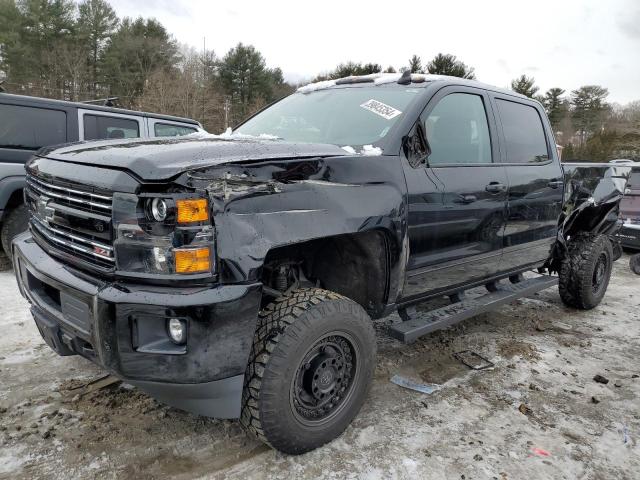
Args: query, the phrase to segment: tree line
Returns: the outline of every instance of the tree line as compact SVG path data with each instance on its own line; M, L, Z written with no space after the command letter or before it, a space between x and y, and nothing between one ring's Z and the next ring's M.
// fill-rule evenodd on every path
M293 86L286 84L280 68L268 68L263 55L252 46L238 44L219 59L213 50L198 51L178 44L162 24L154 19L119 18L107 0L83 0L77 3L72 0L0 0L0 87L9 92L75 101L117 97L117 106L177 115L198 119L209 131L220 131L238 122L264 105L293 91Z
M512 90L539 101L544 106L555 133L557 142L564 146L563 160L580 160L605 161L617 158L627 158L640 160L640 101L632 102L624 106L614 105L607 102L608 89L598 85L586 85L570 92L558 87L550 88L543 94L538 94L539 90L534 78L523 74L511 82Z
M160 22L154 19L119 17L106 0L0 0L0 88L8 92L77 101L118 97L117 106L189 117L200 121L208 131L218 132L237 123L265 105L294 91L296 86L285 82L281 68L268 67L264 56L253 46L240 43L220 57L211 49L196 50L178 43ZM570 92L556 86L541 94L534 78L523 75L511 81L511 89L541 102L549 116L558 143L565 146L562 158L601 161L622 157L640 160L640 100L623 106L607 103L608 89L598 85L586 85ZM399 71L448 75L469 79L476 79L475 70L452 54L440 53L424 64L420 56L414 54ZM382 72L396 73L396 67L350 61L338 65L332 70L316 76L315 81Z

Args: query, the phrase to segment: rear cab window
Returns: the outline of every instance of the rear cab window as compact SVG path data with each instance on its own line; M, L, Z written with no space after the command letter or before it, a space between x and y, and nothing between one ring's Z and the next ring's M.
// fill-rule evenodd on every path
M159 137L170 137L181 136L191 134L197 132L197 128L174 124L156 122L154 125L154 136Z
M89 114L85 113L83 116L84 140L117 139L132 138L136 138L140 137L140 124L137 120L127 118L104 115Z
M36 150L42 147L47 146L66 143L67 139L66 112L58 110L18 105L0 104L0 148L27 150Z
M547 141L541 117L537 109L532 106L504 99L496 99L497 109L501 120L505 145L507 163L546 163L550 158Z

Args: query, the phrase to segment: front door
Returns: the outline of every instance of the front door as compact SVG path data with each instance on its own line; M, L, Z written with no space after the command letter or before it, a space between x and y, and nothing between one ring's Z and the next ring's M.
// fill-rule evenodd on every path
M499 268L506 220L506 203L508 184L504 165L500 164L495 134L496 130L488 96L483 90L464 87L449 87L442 90L430 101L421 118L424 124L431 151L427 166L415 168L405 165L409 196L408 214L410 250L407 275L403 297L410 298L481 280L496 274Z

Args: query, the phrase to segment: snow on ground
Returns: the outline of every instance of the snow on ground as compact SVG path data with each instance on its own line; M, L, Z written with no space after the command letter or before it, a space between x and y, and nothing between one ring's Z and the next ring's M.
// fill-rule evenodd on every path
M245 436L236 422L201 418L167 407L132 388L107 388L81 397L77 388L104 373L80 357L58 357L43 343L9 272L0 275L0 479L137 478L294 479L464 479L635 479L640 471L640 410L640 278L629 272L627 256L617 262L609 292L600 307L585 313L563 307L554 288L489 314L481 315L453 329L429 336L407 347L383 334L387 325L398 320L396 315L377 322L379 353L374 384L368 401L357 418L341 437L318 450L296 457L282 455ZM469 348L496 363L493 369L473 371L456 361L451 354ZM417 382L440 384L442 388L430 396L402 388L389 381L396 374ZM592 381L597 373L610 379L606 385Z

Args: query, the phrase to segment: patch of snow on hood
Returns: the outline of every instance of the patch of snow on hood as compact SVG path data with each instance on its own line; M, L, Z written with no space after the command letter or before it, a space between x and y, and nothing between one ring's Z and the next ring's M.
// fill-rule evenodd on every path
M373 145L364 145L362 149L361 154L367 156L379 156L383 153L381 148L372 146Z
M356 149L351 146L345 146L339 147L348 153L352 155L375 156L379 156L383 153L382 149L378 147L374 147L373 145L364 145L360 151L356 151Z
M347 153L355 155L356 154L356 150L353 147L349 146L342 146L344 147L340 147L347 152Z
M239 140L281 140L280 137L264 133L257 136L253 135L238 133L234 133L231 128L227 128L227 130L220 134L214 134L206 132L196 132L182 136L184 137L208 139Z

